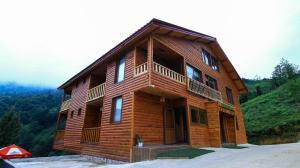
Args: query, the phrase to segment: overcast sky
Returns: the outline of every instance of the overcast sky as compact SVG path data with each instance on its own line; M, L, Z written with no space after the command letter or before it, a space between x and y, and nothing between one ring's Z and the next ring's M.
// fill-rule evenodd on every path
M261 77L269 77L274 67L282 57L296 64L300 64L300 1L295 0L269 1L257 0L243 1L239 0L233 1L228 0L224 1L204 0L191 1L187 0L181 1L152 0L122 1L109 0L104 2L99 0L92 1L86 0L79 1L75 0L66 1L62 0L51 0L47 1L39 0L22 0L18 1L10 0L0 0L0 82L11 81L26 84L43 85L57 87L94 61L106 52L152 19L156 18L216 37L222 47L241 77L253 78L257 75Z

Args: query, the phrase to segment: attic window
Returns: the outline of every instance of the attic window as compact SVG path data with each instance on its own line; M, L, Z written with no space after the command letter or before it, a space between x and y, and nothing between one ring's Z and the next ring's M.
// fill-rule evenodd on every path
M210 53L205 50L203 48L202 51L203 62L211 67L214 71L218 71L219 73L219 69L218 62L214 57L209 54Z

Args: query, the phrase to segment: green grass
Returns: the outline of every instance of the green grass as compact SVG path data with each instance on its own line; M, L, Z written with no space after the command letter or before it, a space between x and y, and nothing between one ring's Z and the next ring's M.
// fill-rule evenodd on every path
M192 148L183 148L185 149L180 149L176 150L168 151L158 154L158 156L156 157L161 158L165 157L168 158L189 158L189 159L209 153L213 152L215 151L202 149Z
M284 139L288 138L295 139L296 132L295 126L300 124L300 79L292 80L276 89L266 94L257 97L242 104L242 110L244 113L244 120L246 128L248 139L250 143L256 143L260 138L277 137Z
M222 148L235 149L243 149L248 147L236 146L226 146Z

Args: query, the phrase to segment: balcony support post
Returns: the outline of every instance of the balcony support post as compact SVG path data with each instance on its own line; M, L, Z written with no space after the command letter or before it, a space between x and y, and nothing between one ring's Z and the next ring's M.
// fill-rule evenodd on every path
M153 56L153 38L151 35L148 42L147 59L148 65L149 81L148 79L149 83L149 87L151 84L151 75L153 67L152 68Z

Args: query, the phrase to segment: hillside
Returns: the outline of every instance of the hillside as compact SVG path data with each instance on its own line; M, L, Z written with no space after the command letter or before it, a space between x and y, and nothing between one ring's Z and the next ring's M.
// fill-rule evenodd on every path
M12 83L8 83L4 84L0 84L0 117L6 112L10 110L14 106L20 118L22 126L20 133L19 142L14 142L17 144L27 149L35 156L47 156L53 154L51 147L52 145L52 139L54 131L54 127L56 122L58 109L60 103L61 93L55 89L51 88L36 87L19 85Z
M256 143L260 143L267 140L271 143L278 143L281 141L294 141L296 138L298 130L299 131L296 125L300 125L300 80L299 78L296 80L292 80L276 89L252 99L242 104L242 109L244 113L244 117L247 134L249 142Z

